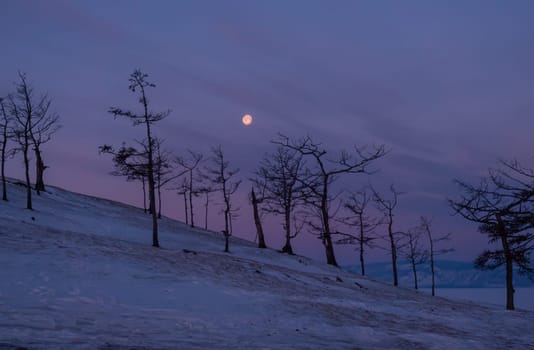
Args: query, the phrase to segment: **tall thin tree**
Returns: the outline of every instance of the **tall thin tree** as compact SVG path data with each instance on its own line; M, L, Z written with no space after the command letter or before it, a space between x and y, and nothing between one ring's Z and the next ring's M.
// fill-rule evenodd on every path
M147 97L147 88L155 88L155 85L147 80L148 75L137 69L129 76L129 89L134 93L139 93L139 102L142 106L142 113L137 113L129 110L125 110L117 107L111 107L108 112L115 117L123 117L129 119L134 126L142 125L145 127L148 152L147 176L149 192L149 207L152 218L152 247L159 247L158 230L158 220L156 208L156 191L155 168L154 157L155 159L154 139L152 126L166 117L170 114L169 110L162 112L152 112L149 108L149 101Z
M28 84L25 73L19 72L19 82L15 84L16 90L14 94L8 95L8 110L14 121L12 129L12 138L17 143L16 152L21 152L23 157L26 188L26 209L33 210L32 196L30 174L30 156L31 138L30 131L32 127L32 118L35 114L34 92L33 87Z
M193 201L193 197L198 195L200 192L196 185L201 181L198 180L202 177L196 172L203 159L203 154L194 152L188 149L188 157L180 156L176 157L175 161L182 169L183 174L187 176L188 180L184 183L187 184L187 191L189 198L189 209L190 223L191 227L195 227L194 218Z
M402 232L402 235L406 238L406 242L400 250L404 257L409 263L411 267L413 276L414 284L414 289L418 290L418 283L417 266L418 266L426 262L428 258L428 252L424 248L421 242L421 237L423 233L418 227L410 229L406 232Z
M431 290L432 296L435 296L436 283L435 278L435 257L438 255L445 254L453 251L455 249L449 248L441 248L437 247L437 244L450 240L451 235L450 233L436 237L433 236L432 229L432 220L424 216L420 216L420 228L426 235L428 239L429 245L429 259L431 271Z
M391 255L393 279L393 285L398 287L398 269L397 265L398 249L399 232L393 229L394 221L394 212L398 204L398 197L401 193L396 190L393 184L390 187L391 197L388 198L378 192L371 186L373 197L378 209L382 211L387 225L387 238L390 246L389 250Z
M377 238L375 234L375 229L382 223L379 219L369 215L369 207L372 197L365 188L363 190L350 194L348 198L344 201L344 208L348 211L349 215L341 220L351 228L355 228L357 232L341 233L343 237L336 242L340 244L356 244L358 248L361 273L363 277L365 274L365 249L373 247L373 243Z
M210 164L206 169L206 174L209 179L211 179L213 189L221 193L223 200L224 226L223 232L225 240L225 246L224 251L229 253L229 237L232 235L231 222L232 211L236 209L232 205L232 196L237 190L242 180L236 179L239 169L237 168L230 168L230 163L226 159L221 145L211 148Z

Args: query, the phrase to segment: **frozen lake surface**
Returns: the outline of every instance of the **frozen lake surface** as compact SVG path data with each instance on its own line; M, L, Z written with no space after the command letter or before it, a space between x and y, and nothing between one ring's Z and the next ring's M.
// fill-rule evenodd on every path
M487 304L505 307L506 297L506 290L503 288L438 288L436 291L436 295L458 300L466 300L475 302L481 304ZM534 290L533 286L528 288L516 288L515 297L515 307L518 309L534 310ZM431 289L427 288L420 289L430 293Z

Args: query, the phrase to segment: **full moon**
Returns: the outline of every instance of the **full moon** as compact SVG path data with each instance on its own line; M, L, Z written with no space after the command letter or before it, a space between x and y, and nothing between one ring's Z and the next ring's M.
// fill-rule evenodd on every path
M242 121L243 125L248 126L252 124L253 120L252 116L250 114L246 114L242 117Z

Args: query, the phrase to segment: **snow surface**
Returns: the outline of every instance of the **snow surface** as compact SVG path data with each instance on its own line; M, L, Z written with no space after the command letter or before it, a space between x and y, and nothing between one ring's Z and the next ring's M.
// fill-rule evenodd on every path
M24 348L32 349L350 349L534 349L534 313L520 310L512 312L468 302L452 301L362 278L336 268L298 256L288 256L271 249L257 249L253 243L231 238L231 254L224 254L222 234L188 227L181 223L165 218L160 221L160 249L151 248L150 218L140 209L118 203L72 193L52 187L40 197L34 196L34 211L24 210L24 189L21 185L9 184L10 202L0 202L0 349Z

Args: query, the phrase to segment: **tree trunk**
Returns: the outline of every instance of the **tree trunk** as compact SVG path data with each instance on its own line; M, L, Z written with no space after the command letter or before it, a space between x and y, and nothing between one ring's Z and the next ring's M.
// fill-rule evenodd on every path
M265 248L267 247L265 242L263 230L259 213L258 205L258 201L255 194L254 189L251 189L251 194L253 209L254 220L257 232L258 240L258 248Z
M501 243L503 248L503 252L505 257L506 281L506 310L515 310L514 301L514 293L515 291L513 285L513 259L509 244L507 238L507 233L506 228L501 218L501 214L496 214L497 226L498 233L501 239Z
M205 205L205 230L209 229L208 228L208 217L209 199L209 192L206 192Z
M515 309L514 302L514 295L515 291L513 285L513 262L511 257L509 253L506 259L506 309L509 310L513 310Z
M7 195L7 188L5 172L5 166L6 156L8 137L8 121L5 109L3 103L0 103L1 112L4 119L4 123L2 126L3 136L2 134L3 139L1 153L1 166L2 188L2 200L6 201L8 200Z
M224 212L225 226L225 230L223 231L225 239L225 247L224 252L229 252L229 235L230 237L229 228L229 212L228 203L226 203L226 208Z
M4 130L2 147L1 154L1 166L2 188L2 200L6 201L8 200L7 195L7 188L5 172L5 160L6 156L7 140L7 126L4 126Z
M388 233L390 241L390 247L391 251L392 263L393 278L394 282L393 284L394 286L398 286L398 282L397 261L397 254L395 241L392 228L393 221L393 217L390 209L389 214Z
M150 210L152 217L152 233L153 247L159 247L158 230L158 221L156 209L155 194L154 164L153 157L153 143L150 129L150 125L148 117L148 112L144 90L142 90L143 98L143 102L145 110L145 115L147 135L148 149L148 172L149 198L149 202Z
M412 260L411 262L412 268L414 279L414 287L417 291L418 287L418 282L416 266L415 261Z
M194 228L195 227L194 222L193 202L193 172L194 171L190 170L190 174L189 191L189 196L190 216L190 223L192 228Z
M506 235L501 233L501 240L505 257L506 279L506 310L515 310L514 301L514 295L515 291L513 285L513 263L512 254L510 250Z
M161 193L161 187L158 179L158 184L157 188L158 194L158 219L161 219L162 204Z
M327 201L328 197L328 190L327 192L328 184L328 177L324 177L323 182L323 192L321 198L321 213L323 221L323 227L324 231L323 233L324 237L325 251L326 255L327 263L334 266L338 266L335 256L331 235L329 224L329 218Z
M226 232L224 232L225 242L225 247L224 252L228 253L229 251L229 234Z
M153 173L149 168L149 199L150 209L152 217L152 229L153 227L152 233L153 247L159 247L158 230L157 215L156 211L155 198L155 187Z
M431 274L431 278L432 296L435 296L435 275L434 260L434 256L432 240L431 239L430 248L430 260Z
M359 255L361 268L361 272L362 276L365 276L364 252L364 242L365 236L364 238L363 214L359 214L360 228L360 238L359 243L360 253Z
M143 205L145 215L147 213L146 194L146 183L144 175L142 178L142 182L143 200Z
M187 201L187 194L185 191L183 192L184 202L185 218L186 224L189 224L188 204Z
M282 249L282 252L292 255L294 254L292 249L291 242L291 228L290 211L288 207L286 206L285 210L284 221L285 238L286 238L285 244Z
M29 164L28 151L29 147L28 142L27 140L26 143L23 148L23 155L25 167L25 173L26 187L27 201L26 208L30 210L33 210L32 206L31 187L29 169Z
M37 147L35 147L36 165L36 175L35 190L39 196L41 191L45 192L45 187L43 178L46 167L43 162L40 149Z

